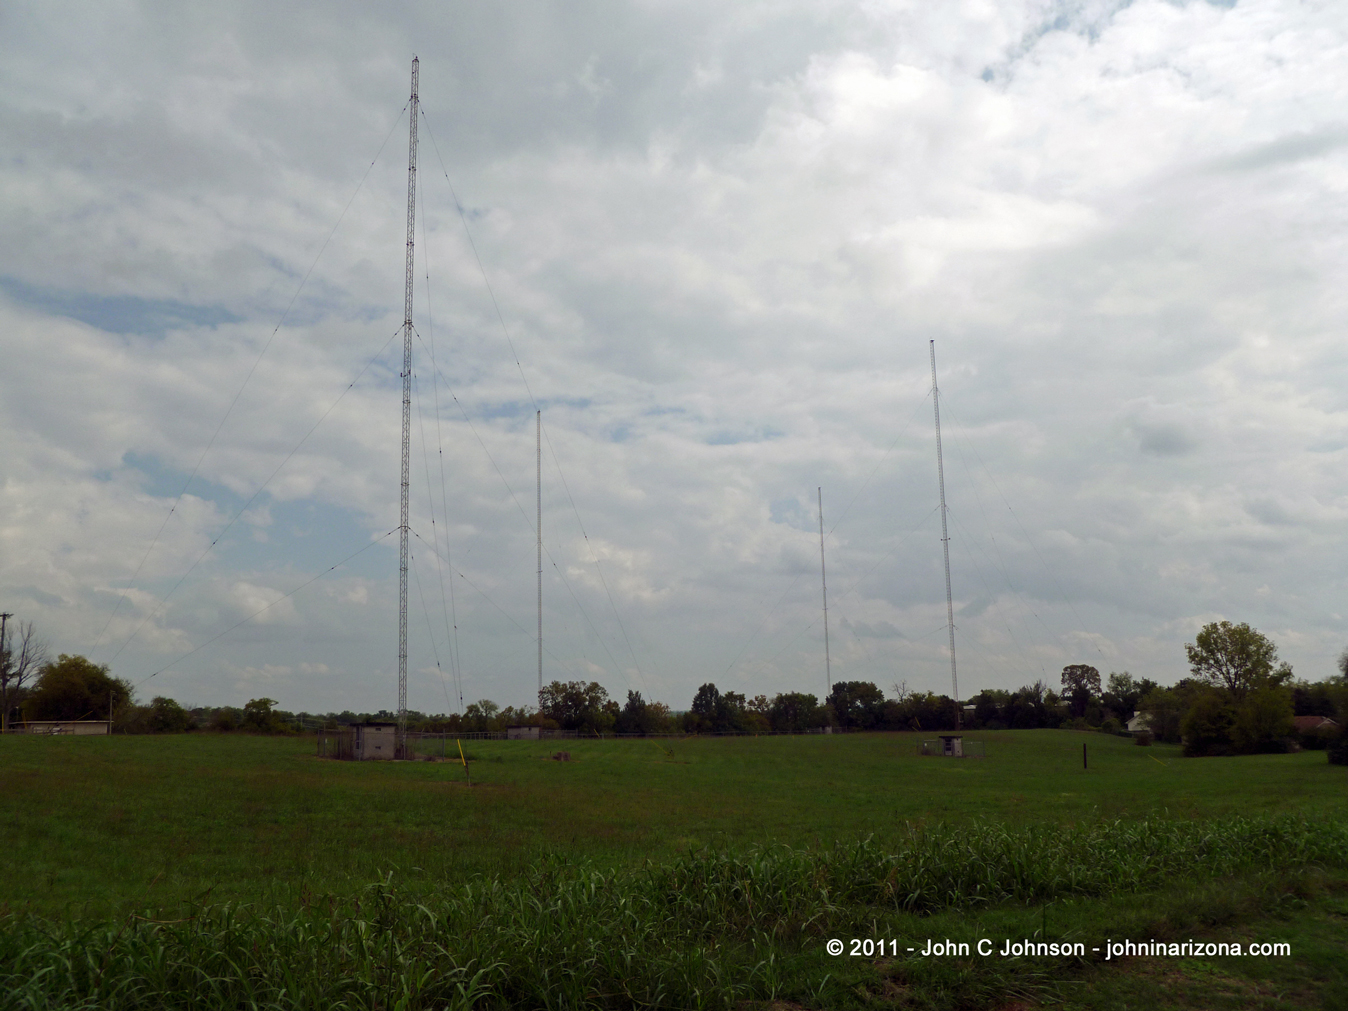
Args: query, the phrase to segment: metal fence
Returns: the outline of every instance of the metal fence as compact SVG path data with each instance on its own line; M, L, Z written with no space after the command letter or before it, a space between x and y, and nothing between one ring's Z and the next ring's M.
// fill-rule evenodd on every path
M540 728L538 737L520 738L532 741L589 740L685 739L693 737L746 737L801 736L863 732L863 731L816 727L798 731L737 731L696 733L678 732L635 734L607 732L603 733ZM398 756L413 759L458 759L458 747L473 742L510 740L508 731L455 732L408 731L405 736L406 754ZM355 758L355 730L350 725L316 730L318 757L349 759ZM984 741L963 741L963 757L984 757ZM925 755L942 755L942 741L922 741L918 753Z
M317 753L318 757L350 760L354 757L354 731L349 728L338 728L330 730L320 730L317 735Z
M674 731L670 732L632 733L575 731L545 728L540 728L538 737L522 738L530 740L576 739L600 740L654 738L723 737L796 736L861 732L832 727L817 727L796 731L745 731L699 732ZM407 732L407 739L422 738L439 740L443 737L465 741L506 740L509 736L507 731L465 732Z
M961 740L955 748L948 747L945 740L922 740L918 746L918 754L922 756L947 757L980 758L986 757L985 741L980 740Z

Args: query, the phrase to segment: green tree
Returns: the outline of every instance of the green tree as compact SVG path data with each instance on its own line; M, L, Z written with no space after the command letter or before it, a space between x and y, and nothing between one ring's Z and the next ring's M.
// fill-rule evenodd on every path
M1283 686L1265 685L1251 690L1236 708L1234 724L1231 733L1235 749L1241 753L1280 752L1287 750L1287 741L1295 731L1291 693Z
M1228 621L1208 623L1198 633L1194 643L1184 646L1195 680L1227 690L1236 701L1242 700L1251 690L1268 685L1280 685L1292 678L1291 665L1277 662L1277 651L1272 641L1245 623L1234 625Z
M993 730L1007 729L1008 723L1003 719L1004 711L1011 697L1011 693L1000 689L985 689L968 701L975 706L974 721L979 726Z
M721 700L720 692L713 683L705 683L699 687L690 706L689 715L690 729L695 730L704 729L708 730L712 729Z
M0 644L0 731L7 730L11 719L20 709L27 694L26 684L48 661L47 646L36 634L33 622L21 622L9 625Z
M1181 727L1187 705L1187 701L1183 695L1175 690L1158 687L1148 692L1138 703L1138 710L1147 717L1147 729L1158 740L1168 743L1180 743L1182 735Z
M525 706L517 707L507 706L499 710L493 718L494 730L505 730L512 726L529 726L541 724L541 717L531 707ZM444 717L435 717L433 722L443 722Z
M210 729L220 732L231 732L239 728L242 724L242 712L234 707L219 707L211 713L207 724Z
M187 731L192 726L192 718L174 699L158 696L153 699L148 709L147 727L151 733L179 733Z
M1299 716L1313 715L1331 717L1337 717L1339 710L1338 696L1344 692L1344 684L1327 681L1313 684L1298 680L1291 686L1294 715Z
M950 697L929 692L923 693L911 692L900 702L891 700L884 704L884 724L887 728L920 731L935 731L955 728L959 715L958 705Z
M627 694L627 700L615 722L615 730L619 733L645 735L653 731L651 715L648 711L648 706L640 692L629 690Z
M25 717L30 720L116 720L116 711L132 702L132 688L126 681L112 677L107 666L94 664L85 657L60 654L55 662L49 662L40 669L36 683L24 706Z
M539 693L539 711L547 718L555 721L560 728L582 732L599 732L612 726L618 709L615 703L610 702L606 690L596 682L587 683L580 681L567 682L553 681Z
M749 713L750 704L743 694L732 692L721 693L713 683L705 683L698 689L689 711L685 716L685 729L695 732L707 732L722 733L743 730L750 726Z
M1125 722L1133 716L1134 712L1139 711L1141 699L1158 687L1157 683L1146 678L1135 679L1128 671L1120 673L1110 672L1103 695L1103 703L1120 722Z
M244 707L242 722L245 729L265 733L275 732L278 728L278 721L273 709L278 701L268 698L250 699Z
M871 729L877 726L883 718L884 694L875 684L863 681L835 682L827 701L832 707L839 726L846 728Z
M1231 754L1233 750L1232 731L1236 721L1236 711L1227 692L1210 690L1199 693L1189 705L1181 723L1181 728L1185 755L1190 757Z
M725 691L721 696L717 707L715 724L717 732L743 731L748 728L748 701L743 694L730 691Z
M1084 717L1093 699L1099 696L1101 691L1100 675L1098 670L1092 666L1078 664L1065 667L1061 674L1061 683L1069 700L1071 715L1075 717Z
M493 700L484 699L468 705L465 710L462 722L464 731L478 733L501 729L498 719L500 708Z
M1336 733L1330 740L1327 746L1327 757L1330 764L1341 765L1348 765L1348 727L1341 726Z
M771 727L776 731L800 731L823 726L824 714L815 695L806 693L784 693L776 696L773 700L769 715Z
M647 702L646 707L646 713L652 733L673 733L678 731L678 721L668 705L662 702Z

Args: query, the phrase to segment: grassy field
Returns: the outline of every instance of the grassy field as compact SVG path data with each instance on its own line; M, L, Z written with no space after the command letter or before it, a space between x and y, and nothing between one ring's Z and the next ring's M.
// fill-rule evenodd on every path
M106 923L104 969L72 975L69 993L95 994L97 1006L187 1006L192 1003L116 1001L102 991L113 951L132 943L195 951L212 929L210 950L230 950L239 915L254 925L244 962L282 937L303 936L287 960L316 958L309 990L293 980L280 1006L409 1006L762 1006L786 998L802 1006L995 1006L1000 997L1075 999L1083 1007L1135 1006L1150 986L1176 999L1189 972L1203 1001L1225 986L1255 1007L1250 988L1278 983L1296 999L1263 1007L1317 1007L1340 983L1316 969L1318 957L1344 942L1341 895L1348 866L1348 780L1319 753L1186 761L1167 746L1135 747L1129 739L1056 730L973 734L988 743L986 760L918 758L918 735L884 735L471 743L471 790L460 765L448 763L341 763L314 758L312 740L234 736L0 739L1 840L9 872L0 881L8 943L59 946ZM1268 931L1298 938L1299 957L1278 965L1195 961L1119 970L1096 961L1005 964L830 958L820 948L825 936L972 937L1047 931L1049 903L1059 932L1093 936L1130 930ZM388 936L389 952L371 949L353 924L374 924ZM610 968L590 949L603 937L629 961ZM322 966L337 964L351 977L335 999ZM445 988L412 984L414 963L432 967ZM547 903L573 911L554 940ZM391 980L394 947L407 954L403 984ZM14 990L10 1006L43 1007L45 989L21 1000ZM436 910L437 932L426 936L417 909ZM517 964L500 952L532 945L535 956ZM621 945L634 930L662 953ZM225 985L218 1007L245 999ZM265 964L239 978L261 986ZM305 927L321 906L325 928ZM60 977L49 965L27 975ZM548 760L561 747L573 761Z

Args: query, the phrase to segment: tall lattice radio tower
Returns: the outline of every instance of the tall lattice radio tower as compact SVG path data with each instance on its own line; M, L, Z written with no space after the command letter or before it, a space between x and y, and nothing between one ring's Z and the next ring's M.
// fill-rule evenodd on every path
M409 481L413 312L416 177L417 166L418 84L419 63L415 55L412 61L409 127L409 159L407 208L404 342L402 381L401 499L400 504L400 573L399 592L397 756L407 758L407 677L409 530Z

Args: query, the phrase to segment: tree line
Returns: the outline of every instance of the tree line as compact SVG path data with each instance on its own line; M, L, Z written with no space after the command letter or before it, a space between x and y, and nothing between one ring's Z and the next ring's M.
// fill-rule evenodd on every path
M1314 684L1296 679L1271 640L1248 625L1223 621L1206 624L1185 648L1190 674L1169 688L1125 672L1102 675L1090 664L1063 667L1056 690L1041 680L1016 690L986 689L960 704L945 694L909 691L905 683L894 684L890 696L869 681L837 681L824 699L804 691L752 696L703 683L682 712L630 689L621 705L596 681L552 681L539 693L538 706L502 707L486 699L469 704L462 714L408 713L409 730L472 734L530 725L588 734L746 733L799 732L829 727L847 731L942 731L1065 728L1120 732L1135 715L1133 728L1145 738L1182 744L1186 755L1202 756L1284 751L1298 747L1326 747L1332 761L1348 762L1348 649L1340 656L1338 676ZM241 707L184 707L171 698L156 695L148 705L137 704L132 686L86 658L61 654L53 661L30 623L21 623L0 647L0 719L6 727L18 720L110 720L116 733L170 733L196 730L289 733L361 722L397 720L393 712L308 714L279 710L275 699L251 699ZM1315 716L1336 720L1339 728L1297 733L1294 717Z

